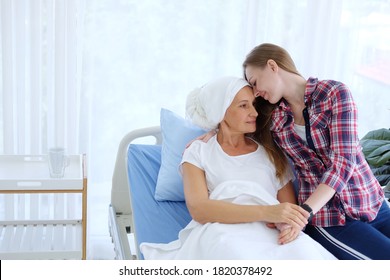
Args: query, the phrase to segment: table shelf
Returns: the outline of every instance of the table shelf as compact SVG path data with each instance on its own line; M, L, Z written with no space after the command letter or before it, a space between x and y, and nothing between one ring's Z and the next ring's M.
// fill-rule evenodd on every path
M69 161L70 163L66 170L63 178L50 178L47 156L41 155L0 155L0 190L14 191L43 190L83 190L83 155L69 155Z
M85 155L70 155L70 163L63 178L50 178L47 163L46 156L6 155L0 155L0 259L86 259L86 234L87 212L87 188L86 159Z
M56 222L42 223L39 221L28 221L27 223L9 224L4 224L0 226L1 232L0 259L82 259L82 252L80 249L82 246L82 226L81 221L77 222L67 223Z

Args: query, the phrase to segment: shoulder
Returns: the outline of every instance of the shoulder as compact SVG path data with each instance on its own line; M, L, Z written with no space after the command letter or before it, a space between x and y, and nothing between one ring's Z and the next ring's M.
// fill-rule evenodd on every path
M263 153L265 153L265 149L264 146L257 141L252 137L246 137L251 140L253 144L256 148L256 152Z
M191 143L185 150L183 153L181 163L188 162L197 166L201 169L205 169L204 165L209 161L210 157L212 157L211 147L213 144L212 138L208 140L210 141L205 142L202 140L196 140Z
M210 147L214 145L215 140L215 136L212 136L207 142L198 139L193 141L186 149L185 152L199 153L206 150L210 149Z
M342 82L334 80L319 80L315 78L310 78L308 81L308 88L311 89L311 99L313 103L321 105L327 104L334 110L338 108L342 110L348 109L356 107L350 90L348 86Z
M318 80L316 86L316 90L314 91L318 94L317 98L327 98L344 100L345 99L352 99L351 92L348 86L342 82L334 80Z
M265 147L261 144L251 137L247 137L253 142L253 144L256 148L256 150L251 154L255 157L258 158L259 154L261 156L260 158L269 160L271 163L271 161Z

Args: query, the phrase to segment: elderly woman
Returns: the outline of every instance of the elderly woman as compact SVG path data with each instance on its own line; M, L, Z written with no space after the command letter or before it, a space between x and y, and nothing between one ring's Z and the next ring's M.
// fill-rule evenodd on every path
M199 140L194 141L184 152L181 167L183 177L185 198L190 213L193 219L179 234L178 239L167 244L142 243L140 247L145 259L334 259L334 257L316 242L300 231L307 224L308 213L296 204L291 181L291 173L284 159L278 157L270 146L261 144L249 136L256 130L257 113L253 105L254 97L252 89L245 80L233 77L224 77L215 80L192 92L187 99L187 114L195 124L208 129L218 129L217 133L206 143ZM276 172L275 164L282 166L282 172Z

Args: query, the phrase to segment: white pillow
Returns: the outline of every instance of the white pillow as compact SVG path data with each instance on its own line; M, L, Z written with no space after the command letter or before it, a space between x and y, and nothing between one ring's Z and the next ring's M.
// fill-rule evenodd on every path
M207 132L203 129L196 126L189 121L178 115L166 109L162 108L160 114L160 124L162 135L161 165L159 171L155 193L155 199L159 201L184 201L184 196L182 178L179 172L179 165L181 161L183 153L187 144L194 139Z

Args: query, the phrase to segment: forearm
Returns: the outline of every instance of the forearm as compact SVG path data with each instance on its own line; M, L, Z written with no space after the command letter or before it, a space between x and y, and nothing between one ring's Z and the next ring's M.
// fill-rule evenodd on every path
M265 216L264 211L265 206L257 205L241 205L219 200L208 200L200 203L199 201L194 205L187 205L191 215L193 219L200 223L204 224L210 222L215 222L231 224L238 223L245 223L250 222L263 221Z
M314 214L320 210L333 196L335 194L335 190L330 187L330 186L323 184L319 184L317 188L305 202L305 204L309 205L312 209Z
M284 203L273 205L241 205L219 200L209 200L207 201L196 201L193 205L187 204L188 208L193 219L203 224L208 222L231 223L229 224L237 223L256 222L258 221L270 223L286 223L292 226L302 229L307 223L308 216L307 212L296 204Z

